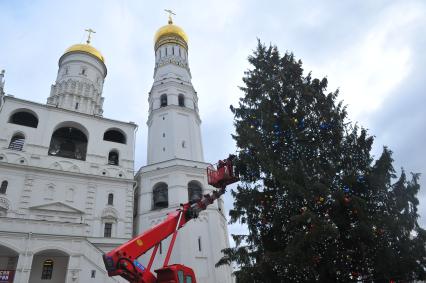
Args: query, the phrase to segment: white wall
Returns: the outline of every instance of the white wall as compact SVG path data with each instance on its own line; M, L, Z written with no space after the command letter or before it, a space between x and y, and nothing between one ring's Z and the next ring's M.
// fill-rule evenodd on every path
M167 213L179 209L179 204L188 202L188 193L187 186L190 181L196 181L202 184L203 194L211 192L214 188L207 185L206 168L208 164L200 162L176 159L147 166L141 168L136 177L138 183L139 197L139 209L137 217L137 230L141 233L165 219ZM214 268L216 264L222 256L221 250L229 246L227 224L223 211L219 211L218 201L216 201L196 219L191 221L179 231L169 264L182 263L194 269L198 282L205 283L222 283L233 282L231 275L232 269L228 266ZM153 199L152 188L159 182L164 182L168 184L169 208L153 210ZM155 269L162 266L171 237L162 242L163 254L157 254L153 269ZM139 261L146 266L152 252L148 252L145 256L141 257ZM201 237L201 251L198 250L198 237Z

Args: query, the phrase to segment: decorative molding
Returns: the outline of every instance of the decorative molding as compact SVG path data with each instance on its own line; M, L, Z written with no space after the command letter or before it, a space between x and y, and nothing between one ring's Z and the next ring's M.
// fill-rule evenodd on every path
M40 205L29 207L30 210L47 211L57 213L78 214L83 216L84 212L67 204L60 202L54 202L52 203L51 203Z

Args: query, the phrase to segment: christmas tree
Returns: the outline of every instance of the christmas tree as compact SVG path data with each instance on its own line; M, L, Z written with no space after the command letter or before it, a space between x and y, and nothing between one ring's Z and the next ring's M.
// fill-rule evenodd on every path
M237 266L236 272L237 282L377 282L404 281L425 278L425 232L417 223L417 200L416 195L419 190L418 175L414 174L409 179L403 170L397 181L392 162L392 152L385 146L379 160L374 161L370 153L373 141L365 129L348 121L346 107L337 100L339 91L327 92L327 79L312 78L311 74L304 75L301 60L297 61L293 54L287 53L281 56L276 46L265 46L259 42L257 48L249 59L252 68L245 72L243 94L237 107L230 106L235 118L235 139L238 149L236 165L242 183L232 192L235 207L230 211L231 223L240 222L248 227L248 235L233 235L237 247L223 250L224 256L217 264L233 264Z

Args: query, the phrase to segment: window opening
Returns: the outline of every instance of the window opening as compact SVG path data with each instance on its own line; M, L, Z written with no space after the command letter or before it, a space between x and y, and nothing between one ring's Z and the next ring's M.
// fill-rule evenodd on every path
M160 242L159 245L159 253L162 254L162 242Z
M78 101L75 105L75 110L77 110L79 106L79 105Z
M6 194L7 189L8 185L8 181L4 181L1 183L0 190L0 194Z
M113 130L109 130L104 133L104 140L113 142L125 144L126 142L126 138L124 134L121 131L112 129Z
M198 249L200 253L202 251L201 238L202 237L198 237Z
M53 268L53 264L54 264L53 260L48 259L43 262L41 278L43 280L48 280L52 279Z
M196 182L194 181L192 181L188 183L188 198L190 202L195 202L199 201L202 197L202 189L200 185Z
M108 205L113 205L113 200L114 196L111 192L109 195L108 193Z
M161 95L160 99L160 103L161 107L163 107L167 106L168 101L167 100L167 94L162 94L164 95Z
M192 283L192 277L190 276L186 276L186 283Z
M179 270L178 273L178 277L179 283L185 283L184 280L184 272L181 270Z
M185 105L185 99L183 94L179 94L178 98L178 102L179 106L184 107Z
M91 270L91 278L95 278L96 274L96 270Z
M28 112L24 112L20 111L22 112L17 112L12 115L9 120L9 123L11 123L24 126L35 128L37 128L38 124L38 118L33 114Z
M152 208L157 209L164 208L168 207L168 187L166 183L161 183L157 185L156 185L154 189L153 190L153 201L154 207Z
M86 135L81 131L75 128L69 127L60 128L53 133L50 145L48 154L54 156L69 158L80 160L85 160L86 156L87 146L88 141Z
M22 151L25 141L25 137L21 134L15 134L12 138L11 140L8 148L13 150Z
M108 159L108 164L111 165L119 165L119 156L118 152L114 151L110 151L112 152L109 152Z
M104 232L104 237L109 238L111 238L112 234L112 223L105 223Z

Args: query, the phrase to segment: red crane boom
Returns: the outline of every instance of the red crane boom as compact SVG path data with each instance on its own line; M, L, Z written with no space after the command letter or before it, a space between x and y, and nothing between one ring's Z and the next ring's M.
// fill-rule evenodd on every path
M187 282L192 282L196 283L195 275L192 269L180 264L176 264L168 265L171 254L178 231L181 228L189 221L194 218L198 217L199 213L221 196L225 191L226 186L239 180L235 175L232 160L235 157L231 155L227 159L219 161L216 170L212 165L207 168L208 183L218 189L209 194L204 195L199 201L182 204L178 210L168 214L166 219L160 223L106 254L102 256L109 276L120 276L132 283L151 283L184 282L185 277ZM160 243L172 234L172 238L162 268L155 270L157 278L150 270ZM148 265L145 267L136 260L143 254L153 248L153 250Z

